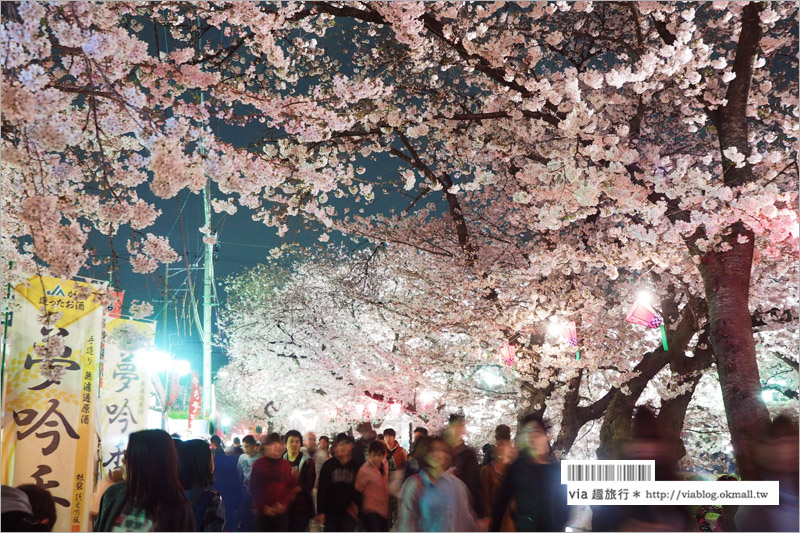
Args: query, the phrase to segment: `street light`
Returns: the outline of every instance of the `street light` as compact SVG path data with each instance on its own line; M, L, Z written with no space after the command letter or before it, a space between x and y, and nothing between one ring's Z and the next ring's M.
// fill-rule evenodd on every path
M161 428L166 430L166 420L168 416L169 408L168 404L171 394L171 383L170 374L173 373L179 378L188 374L191 372L191 366L188 360L176 360L172 358L172 355L163 351L151 348L138 350L134 355L134 359L137 365L144 367L152 373L152 379L157 380L158 384L161 385L161 380L160 373L164 371L165 375L166 386L159 387L164 391L164 395L161 400L162 412L162 419Z
M475 376L481 384L482 384L488 389L494 390L506 383L506 381L502 374L502 370L496 365L482 365L477 371Z
M171 364L171 356L165 352L155 349L140 349L135 352L134 356L134 360L138 366L143 367L153 372L161 372L170 368Z
M179 377L187 375L191 372L191 366L189 361L185 360L174 360L172 366L173 371L177 373Z

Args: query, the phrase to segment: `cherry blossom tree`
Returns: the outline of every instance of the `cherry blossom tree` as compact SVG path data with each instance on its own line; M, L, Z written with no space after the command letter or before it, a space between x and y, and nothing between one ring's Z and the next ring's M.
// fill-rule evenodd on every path
M428 412L424 421L440 428L449 413L463 410L470 421L475 446L487 441L499 420L513 418L520 412L538 411L554 422L555 450L562 455L589 457L596 451L586 446L600 446L602 455L613 455L620 440L626 438L633 406L643 402L660 407L659 418L677 443L683 436L688 466L711 468L729 444L727 425L720 426L721 398L689 409L697 385L707 373L716 379L706 330L698 332L698 318L686 313L670 337L670 350L652 349L659 341L634 328L622 326L620 316L582 321L587 329L607 330L601 347L585 347L583 361L574 361L574 351L550 337L547 346L533 327L531 346L518 348L516 370L498 374L498 345L490 340L505 333L492 306L471 313L481 302L480 292L468 287L440 285L420 274L434 269L437 261L415 251L411 256L389 244L375 257L365 253L352 258L321 256L295 268L294 275L280 271L281 289L274 290L275 269L257 268L229 284L231 306L225 316L225 330L232 362L226 379L219 383L221 399L235 398L226 411L245 414L252 423L264 419L259 407L281 398L269 420L285 430L297 423L298 405L306 407L320 430L360 421L365 414L365 396L381 401L400 401L408 413ZM777 357L770 356L759 364L764 372L784 377L781 390L791 393L797 382L784 376L794 370ZM796 336L796 327L777 330L785 340L769 339L773 332L764 329L763 356L773 350L786 351L786 340ZM587 423L603 419L598 433L586 442ZM517 304L508 304L507 315L527 312ZM796 408L796 402L787 397L781 408ZM785 316L768 325L775 331ZM288 396L276 391L285 387L292 391ZM487 371L494 384L483 383ZM771 361L783 370L769 370ZM421 400L421 391L435 399ZM576 439L585 441L572 451Z
M587 379L642 372L641 389L667 364L681 372L681 350L706 334L718 375L737 466L746 478L754 473L748 434L756 434L769 418L762 399L753 323L786 317L795 323L797 242L797 6L791 3L557 2L542 3L302 2L284 4L222 3L21 3L3 3L2 249L16 277L45 266L56 275L74 275L89 258L84 246L89 232L130 233L129 251L136 272L146 272L178 258L165 239L146 230L160 213L140 196L145 185L159 198L171 198L185 188L198 193L210 179L219 193L213 208L230 213L242 208L285 236L291 219L300 219L325 242L333 230L371 242L376 256L392 244L394 257L423 257L406 264L422 276L421 292L458 288L462 315L422 308L431 328L462 330L455 339L474 345L510 340L519 348L521 372L530 378L529 407L543 409L558 383L565 383L564 400L579 409L600 399L580 399ZM644 286L657 295L675 348L670 355L625 345L618 316ZM567 367L557 348L544 346L540 321L550 316L576 319L584 345L600 354L637 352L638 356L605 369L587 353L586 369L553 381L551 369ZM250 146L236 145L214 132L211 121L255 135ZM768 281L772 267L784 277ZM620 391L628 379L610 382Z

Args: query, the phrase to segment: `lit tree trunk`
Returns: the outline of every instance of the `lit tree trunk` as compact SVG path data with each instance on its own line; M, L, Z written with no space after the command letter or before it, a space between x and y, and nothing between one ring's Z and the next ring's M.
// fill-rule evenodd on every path
M700 335L692 358L681 356L672 361L670 366L673 371L681 374L679 385L690 384L689 389L679 396L662 401L657 420L660 426L665 430L668 441L674 443L677 451L676 460L680 460L686 453L685 445L681 437L687 410L697 386L704 373L713 363L713 350L708 346L709 340L709 334L707 328Z
M674 331L669 331L669 337L668 342L669 350L665 351L660 347L653 351L646 354L635 368L640 374L625 384L631 393L627 395L616 389L605 413L600 432L600 446L597 451L598 459L608 459L617 458L620 451L620 445L629 437L633 410L639 398L650 380L663 368L675 358L682 357L686 348L698 329L697 320L691 306L686 305L683 310L683 315L680 322Z
M552 446L553 452L561 456L567 453L573 444L581 427L585 424L577 415L580 387L583 370L582 368L577 375L567 383L568 390L565 396L560 428L558 436Z
M770 417L763 401L748 301L753 248L753 234L738 222L729 241L732 248L726 252L710 252L703 256L700 270L705 284L710 320L710 340L715 355L728 425L738 471L743 479L754 479L755 469L751 437L762 433ZM740 234L749 238L747 243L739 243L737 238Z
M606 410L600 432L600 445L597 451L597 459L618 459L622 457L622 444L629 438L634 406L652 376L640 376L626 384L630 391L629 396L616 389L614 396Z
M558 436L552 446L553 452L562 457L568 453L575 441L582 427L587 423L602 417L614 397L618 394L618 389L611 389L600 399L587 406L579 406L580 397L579 392L583 373L582 371L568 383L569 389L565 397L562 420Z
M681 438L681 434L683 427L687 410L692 398L697 385L702 377L702 373L687 379L691 383L690 388L681 395L662 401L657 419L659 426L663 428L667 436L667 440L674 445L676 452L675 461L680 460L686 453L685 444Z
M727 420L738 470L743 479L754 479L755 471L751 436L760 434L770 418L763 402L748 302L754 246L754 235L741 221L732 226L725 240L732 247L727 252L711 251L702 255L699 269L704 282L710 320L710 339L717 363ZM723 179L726 185L733 187L752 181L754 177L749 162L738 169L723 152L732 146L747 157L751 152L748 137L747 109L749 92L761 36L760 14L764 7L764 3L751 3L743 8L741 30L733 67L736 78L730 82L726 93L727 105L710 114L718 132L723 168Z
M710 319L710 339L717 363L724 404L736 462L740 475L745 479L751 479L755 472L752 449L748 436L758 434L767 424L769 416L762 399L748 301L751 271L754 246L752 233L741 221L731 226L725 240L732 248L727 251L699 252L694 244L703 236L702 227L686 241L691 253L702 258L699 268L704 284ZM745 6L742 11L741 27L732 71L737 75L728 85L726 93L727 105L715 110L706 107L706 112L717 131L722 162L722 178L726 186L738 187L754 180L751 164L747 161L739 168L724 153L731 147L747 158L751 153L747 113L749 93L762 33L760 16L766 4L762 2L754 2ZM663 22L654 22L658 33L668 45L676 40ZM689 220L673 203L667 211L671 220ZM748 242L739 242L739 237L746 238ZM658 194L651 194L651 201L657 198Z

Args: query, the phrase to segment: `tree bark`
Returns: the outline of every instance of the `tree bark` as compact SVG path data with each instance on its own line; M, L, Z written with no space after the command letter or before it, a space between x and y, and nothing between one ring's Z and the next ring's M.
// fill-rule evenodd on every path
M521 387L526 393L526 399L529 403L528 407L525 407L519 410L517 418L518 428L523 418L531 413L543 417L546 409L546 400L552 393L556 386L555 382L551 382L544 388L534 388L529 382L524 382Z
M568 389L566 394L563 407L561 424L558 436L552 447L553 452L560 456L566 454L574 443L580 429L586 422L579 417L577 411L578 407L580 386L582 379L583 369L581 369L578 374L567 383Z
M704 282L710 317L710 340L715 355L728 425L738 471L743 479L755 479L756 471L750 437L761 434L769 421L769 414L763 401L748 301L749 297L750 275L754 248L752 232L740 222L734 225L732 234L728 240L732 248L726 252L708 252L701 258L700 271ZM747 237L747 242L740 244L738 236Z
M748 298L753 252L753 234L741 221L729 228L732 233L725 239L733 248L726 252L707 252L701 255L694 244L703 235L702 228L686 241L691 254L701 256L700 272L703 279L709 311L712 346L717 363L723 397L737 468L743 479L752 479L755 469L749 435L757 435L767 424L769 415L761 398L761 389L748 307ZM707 106L706 112L716 128L722 161L722 180L728 186L738 186L754 180L751 165L746 161L740 169L723 153L729 148L735 147L739 153L749 157L751 150L748 131L747 108L755 61L758 54L762 32L759 16L765 7L765 2L752 2L742 9L741 27L733 67L736 76L728 85L726 92L727 105L712 112ZM667 45L676 39L668 30L666 24L656 21L654 26ZM688 212L681 212L668 202L667 214L671 221L688 219ZM654 191L647 197L652 203L660 200L662 195ZM747 243L738 242L739 236L747 237Z
M709 345L709 333L705 329L701 334L697 343L698 347L694 350L694 357L690 358L682 356L674 360L670 365L673 371L683 375L678 381L680 385L691 383L690 388L680 396L663 400L657 419L660 426L665 429L667 441L673 443L677 452L675 460L679 460L687 453L681 435L687 410L697 386L704 373L713 364L713 351Z
M652 376L648 375L642 375L626 383L630 391L628 396L617 389L605 413L600 431L600 445L597 451L597 459L621 459L623 454L622 446L629 436L633 410L644 389ZM662 368L667 364L665 360L658 368Z
M730 227L730 235L725 239L732 248L726 252L714 251L705 253L701 258L700 270L704 283L710 318L710 339L717 363L724 404L738 471L743 479L753 479L756 473L750 436L760 434L768 422L769 414L763 402L748 302L751 270L754 247L754 235L741 221ZM711 117L717 127L721 152L730 147L736 147L739 153L750 155L746 112L755 59L758 53L761 34L760 15L765 3L751 3L744 8L742 14L742 26L733 67L736 78L729 84L726 96L728 104ZM727 186L741 185L754 179L749 163L737 169L723 153L723 180ZM740 237L748 242L739 242Z
M673 448L676 452L675 461L679 460L686 455L686 448L681 436L687 410L692 398L697 385L702 377L702 373L688 378L683 383L690 382L691 386L687 391L680 395L666 400L662 400L661 407L657 417L657 421L660 427L662 427L666 434L666 440L672 444Z
M686 305L683 310L681 320L674 332L670 332L668 340L669 350L665 351L661 347L646 354L634 369L640 372L638 376L630 380L625 384L630 391L629 395L623 394L620 390L616 389L604 416L600 432L600 446L597 451L598 459L611 459L618 458L621 452L621 445L629 437L633 410L639 398L650 380L663 368L675 358L684 356L685 349L698 329L698 322L690 305Z
M762 32L759 18L765 4L758 2L753 2L744 7L742 13L742 26L733 67L736 77L729 83L726 93L727 105L720 108L716 114L712 114L712 121L716 118L720 148L723 164L723 176L725 184L730 186L741 185L753 179L751 164L745 160L745 165L738 169L724 153L727 148L734 147L747 158L752 154L748 137L748 119L746 115L750 87Z

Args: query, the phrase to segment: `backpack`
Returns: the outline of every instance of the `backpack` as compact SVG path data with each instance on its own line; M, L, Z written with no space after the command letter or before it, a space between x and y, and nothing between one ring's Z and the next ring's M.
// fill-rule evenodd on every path
M195 520L195 530L199 532L203 531L203 523L205 514L212 500L220 495L217 491L209 490L205 490L198 498L196 502L194 502L192 506Z

